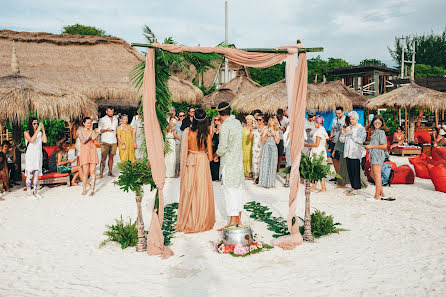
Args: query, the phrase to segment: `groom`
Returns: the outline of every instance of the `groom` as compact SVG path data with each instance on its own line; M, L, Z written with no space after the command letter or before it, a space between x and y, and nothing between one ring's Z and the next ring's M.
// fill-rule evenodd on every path
M242 127L240 121L235 118L231 113L231 108L228 102L223 102L218 105L217 110L222 123L220 127L219 140L218 148L214 156L214 161L218 161L218 158L221 157L221 171L228 216L230 216L230 220L229 225L241 225L241 212L243 208L242 195L242 191L241 186L244 179L243 164L242 137Z

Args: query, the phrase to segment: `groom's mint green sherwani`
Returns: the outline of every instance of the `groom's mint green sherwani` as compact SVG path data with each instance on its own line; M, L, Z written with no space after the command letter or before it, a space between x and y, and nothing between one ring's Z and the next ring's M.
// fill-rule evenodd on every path
M230 117L226 118L220 126L219 143L216 154L220 156L220 165L226 200L228 216L237 216L242 211L243 207L241 185L244 179L242 141L242 127L240 122L232 114Z

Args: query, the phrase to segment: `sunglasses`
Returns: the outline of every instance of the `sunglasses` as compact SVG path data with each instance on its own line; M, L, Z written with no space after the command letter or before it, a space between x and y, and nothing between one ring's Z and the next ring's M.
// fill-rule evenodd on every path
M194 113L195 111L196 110L191 110L188 112Z
M257 122L263 121L263 119L256 119Z
M178 116L180 117L185 117L185 115L183 114L181 115Z
M375 124L382 124L382 122L378 120L373 123Z
M37 123L32 123L33 126L34 124L34 126L39 124Z

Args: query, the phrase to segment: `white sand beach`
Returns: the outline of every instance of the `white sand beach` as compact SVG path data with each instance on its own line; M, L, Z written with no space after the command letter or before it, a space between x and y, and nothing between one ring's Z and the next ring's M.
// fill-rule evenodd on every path
M109 243L103 248L97 247L104 238L105 224L111 224L122 214L124 218L136 218L136 206L134 195L120 190L109 176L99 181L95 197L81 196L81 187L45 187L40 192L44 199L34 201L28 200L20 187L14 187L13 192L2 196L7 200L0 203L0 296L406 296L446 296L446 194L435 191L431 181L417 178L414 185L394 185L384 191L397 201L366 202L365 197L373 194L375 188L371 185L354 198L347 197L332 183L328 183L328 193L312 194L311 207L326 211L348 231L319 238L313 243L306 243L288 252L277 248L244 258L236 258L211 251L209 241L218 239L219 235L216 229L225 224L223 197L220 184L214 183L217 222L214 230L198 234L176 233L170 246L176 255L166 260L138 252L133 248L121 249L118 243ZM288 209L288 191L279 182L277 188L268 190L253 185L249 180L245 184L245 201L258 201L270 207L275 216L286 216ZM243 219L265 243L271 243L272 235L264 223L250 220L245 212ZM166 204L179 200L179 179L167 179L165 190ZM147 230L154 194L146 190L143 202L143 213ZM391 157L398 164L408 164L407 158ZM303 217L303 199L300 200L300 210Z

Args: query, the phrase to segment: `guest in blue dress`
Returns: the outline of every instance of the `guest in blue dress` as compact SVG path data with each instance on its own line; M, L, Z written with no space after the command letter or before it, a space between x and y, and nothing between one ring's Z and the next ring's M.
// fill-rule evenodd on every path
M280 142L279 125L278 121L276 117L271 117L268 121L267 129L264 129L261 139L263 146L261 158L260 170L259 181L259 185L260 185L266 188L270 188L275 186L277 164L278 160L277 156L278 152L277 144Z

